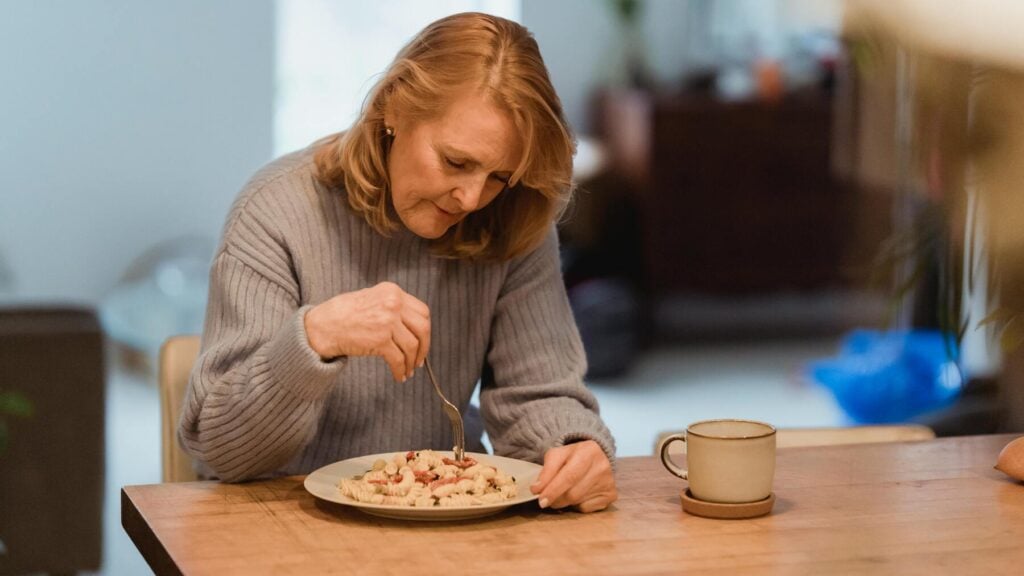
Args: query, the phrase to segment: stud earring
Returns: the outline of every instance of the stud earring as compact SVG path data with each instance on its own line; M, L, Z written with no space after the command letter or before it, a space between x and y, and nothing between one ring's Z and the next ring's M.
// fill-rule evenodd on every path
M394 137L395 133L395 131L393 127L387 126L386 125L385 130L386 135L390 137Z

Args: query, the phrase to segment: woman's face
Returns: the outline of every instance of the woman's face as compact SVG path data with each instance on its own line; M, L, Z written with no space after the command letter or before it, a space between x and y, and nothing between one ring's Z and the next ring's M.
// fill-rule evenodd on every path
M388 163L393 205L404 226L422 238L436 239L469 214L486 206L505 188L522 155L521 143L510 116L487 98L477 93L469 93L455 99L440 118L425 121L404 123L400 117L386 123L396 130L391 146Z

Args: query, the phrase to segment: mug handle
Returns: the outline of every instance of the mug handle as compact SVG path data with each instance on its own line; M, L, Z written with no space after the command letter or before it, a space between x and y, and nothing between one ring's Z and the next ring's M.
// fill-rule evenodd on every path
M688 471L677 466L671 459L668 452L668 448L670 444L676 441L686 442L686 433L677 433L667 437L661 442L659 450L662 464L673 474L683 479L688 480Z

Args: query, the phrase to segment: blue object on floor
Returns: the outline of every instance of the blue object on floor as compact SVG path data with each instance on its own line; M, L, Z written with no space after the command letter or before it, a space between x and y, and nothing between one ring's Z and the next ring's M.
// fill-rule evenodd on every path
M832 391L842 409L856 422L865 424L904 422L924 413L947 406L957 400L963 385L963 376L956 362L960 354L952 337L937 331L915 330L887 331L855 330L843 338L838 356L810 363L808 376Z

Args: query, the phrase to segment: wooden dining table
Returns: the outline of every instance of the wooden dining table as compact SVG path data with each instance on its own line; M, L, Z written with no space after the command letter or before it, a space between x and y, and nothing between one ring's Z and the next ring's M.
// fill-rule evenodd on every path
M392 520L371 516L349 506L318 500L305 491L302 476L237 484L206 482L129 486L122 489L122 525L156 574L511 574L515 575L756 574L929 575L1024 574L1024 484L994 469L999 450L1015 437L1009 434L944 438L929 441L779 449L774 484L776 502L770 515L745 520L717 520L688 515L679 502L685 482L669 474L655 456L620 458L615 465L619 498L608 510L590 514L540 509L535 502L515 506L496 515L472 521L426 522Z

